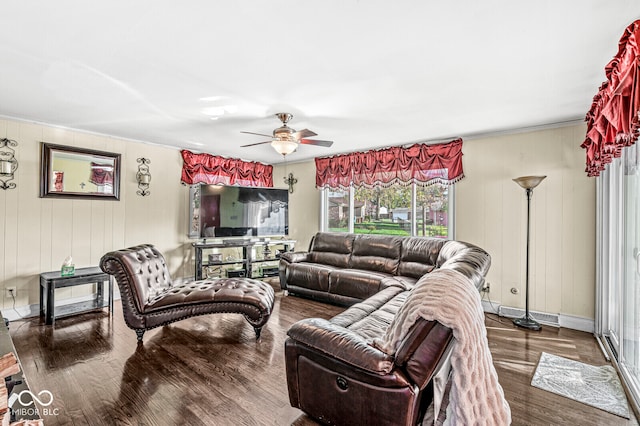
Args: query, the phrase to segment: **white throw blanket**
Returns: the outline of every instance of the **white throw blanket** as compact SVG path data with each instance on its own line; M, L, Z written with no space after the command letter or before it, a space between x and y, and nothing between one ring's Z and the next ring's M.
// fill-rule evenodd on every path
M466 276L453 270L445 269L434 271L422 277L413 289L387 330L384 337L375 341L374 345L392 356L396 353L398 345L419 317L429 320L435 320L452 329L455 340L452 352L452 383L446 424L457 425L507 425L511 423L511 411L498 380L489 348L479 292Z

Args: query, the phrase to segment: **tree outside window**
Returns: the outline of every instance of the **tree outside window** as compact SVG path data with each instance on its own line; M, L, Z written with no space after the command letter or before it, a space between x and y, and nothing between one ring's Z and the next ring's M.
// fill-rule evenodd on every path
M406 236L411 235L412 224L414 220L411 207L412 191L416 190L416 235L444 238L448 238L449 189L447 185L435 184L425 187L413 185L405 186L396 184L385 188L380 186L372 188L360 187L354 189L354 233L379 234ZM328 230L335 232L348 232L349 204L349 191L328 191Z

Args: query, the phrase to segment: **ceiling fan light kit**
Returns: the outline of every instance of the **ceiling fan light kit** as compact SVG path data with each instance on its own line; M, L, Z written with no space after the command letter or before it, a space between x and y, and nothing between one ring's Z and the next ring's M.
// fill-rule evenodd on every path
M318 135L309 129L305 129L298 131L286 125L294 116L289 113L278 113L274 115L281 121L283 125L273 131L272 140L245 145L241 147L254 146L268 143L281 155L285 156L297 150L299 144L312 145L329 147L334 143L330 141L310 139L306 138ZM244 131L240 133L252 134L262 136L270 136L265 134Z
M287 140L277 139L271 142L271 146L280 154L284 156L290 154L296 150L298 146L297 142Z

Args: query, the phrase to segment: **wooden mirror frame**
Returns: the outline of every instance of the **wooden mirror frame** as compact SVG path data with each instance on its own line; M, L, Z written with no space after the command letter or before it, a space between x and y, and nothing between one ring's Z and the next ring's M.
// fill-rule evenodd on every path
M107 152L95 150L52 144L41 142L41 160L40 164L41 168L40 183L40 197L65 198L99 199L110 200L119 200L120 186L120 166L121 154ZM77 192L65 190L56 191L52 189L53 163L53 157L55 153L61 153L68 156L91 157L86 160L91 163L95 158L95 162L107 160L113 163L113 180L112 191L108 193L96 192Z

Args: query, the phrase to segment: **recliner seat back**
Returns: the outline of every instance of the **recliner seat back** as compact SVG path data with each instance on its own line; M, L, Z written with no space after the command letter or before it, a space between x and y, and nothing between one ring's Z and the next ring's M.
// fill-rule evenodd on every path
M402 241L401 237L395 237L379 235L356 235L353 244L353 249L351 255L351 268L382 272L393 275L397 274L399 260L401 251Z
M433 238L417 237L409 237L402 240L401 254L398 269L398 275L407 276L415 278L419 278L435 269L441 248L446 244L447 240Z
M349 267L351 254L353 247L354 236L352 235L345 237L345 234L335 233L328 233L320 232L315 237L310 252L309 260L314 263L325 264L345 268Z

